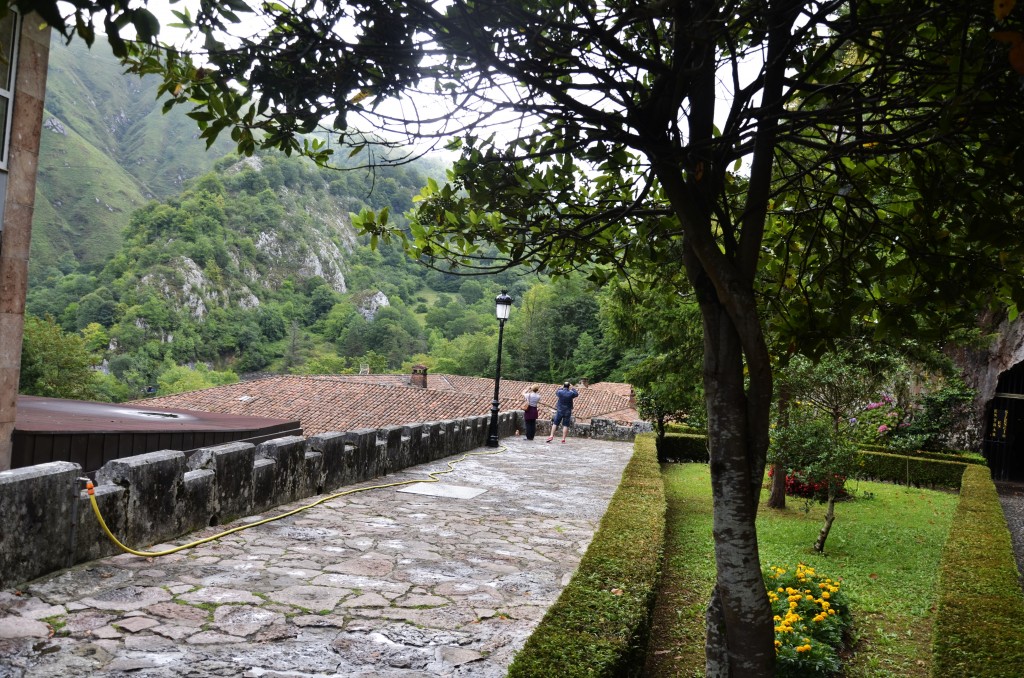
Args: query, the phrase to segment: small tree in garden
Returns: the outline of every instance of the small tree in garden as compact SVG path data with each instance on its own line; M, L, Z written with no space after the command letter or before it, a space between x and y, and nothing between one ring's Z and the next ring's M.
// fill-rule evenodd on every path
M666 450L665 438L667 425L669 421L681 419L693 410L694 405L693 401L686 392L674 387L671 379L666 381L650 383L647 388L637 390L635 396L637 411L641 418L652 423L658 436L657 455L659 462L667 462L671 459Z
M854 356L851 352L844 350L825 354L816 363L803 356L794 356L785 377L788 387L793 398L811 406L829 418L837 432L843 422L854 423L850 419L883 383L884 379L880 373L866 366L864 361Z
M791 356L785 369L779 370L778 382L777 425L783 428L789 426L791 408L796 408L800 402L814 409L830 421L834 431L838 432L842 423L851 423L851 413L857 410L882 382L882 378L877 371L864 367L862 362L855 359L851 352L846 350L826 354L816 362L800 354ZM783 447L775 450L776 461L772 461L772 487L768 502L770 508L785 508L787 450Z
M642 418L654 424L659 440L665 437L667 422L685 413L685 409L678 403L673 401L672 393L662 393L653 389L636 392L636 408Z
M835 518L835 503L841 492L846 478L855 471L857 448L844 434L848 427L836 428L829 420L811 413L810 408L802 407L791 412L789 424L773 429L768 455L769 461L779 469L787 469L788 473L798 472L806 482L816 488L815 497L827 504L824 523L814 546L815 551L822 552Z

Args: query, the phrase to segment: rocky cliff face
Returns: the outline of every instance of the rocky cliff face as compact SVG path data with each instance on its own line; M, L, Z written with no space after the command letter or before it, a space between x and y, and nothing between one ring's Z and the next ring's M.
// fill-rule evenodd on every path
M187 257L179 257L176 261L177 269L170 273L153 273L145 275L139 280L139 287L155 287L164 298L171 300L176 307L186 310L190 316L198 320L203 319L207 314L208 308L215 305L224 307L233 306L246 309L259 307L260 303L259 299L248 286L232 280L227 287L216 284L208 278L202 269L193 261Z
M384 293L379 291L372 291L359 295L353 300L356 302L358 312L368 321L372 321L380 309L390 305L390 301Z
M963 371L966 384L977 391L977 395L974 404L974 424L971 428L969 439L965 441L963 446L979 452L985 432L985 422L986 406L995 396L1000 375L1020 363L1024 361L1024 316L1019 316L1013 321L1004 320L999 324L991 342L986 348L969 348L959 347L949 350L948 354Z
M343 272L345 254L342 249L323 233L314 232L309 234L310 242L304 246L272 232L260 232L255 244L257 249L268 258L284 262L292 262L300 276L307 278L317 276L322 277L336 292L345 293L347 288ZM248 269L251 282L256 283L260 280L252 269Z

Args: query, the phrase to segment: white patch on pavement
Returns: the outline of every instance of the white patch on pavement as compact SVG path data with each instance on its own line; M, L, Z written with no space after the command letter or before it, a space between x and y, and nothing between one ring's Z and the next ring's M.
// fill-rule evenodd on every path
M396 491L416 494L432 496L465 499L471 499L481 494L487 490L484 489L453 485L448 485L440 483L417 483L399 489Z

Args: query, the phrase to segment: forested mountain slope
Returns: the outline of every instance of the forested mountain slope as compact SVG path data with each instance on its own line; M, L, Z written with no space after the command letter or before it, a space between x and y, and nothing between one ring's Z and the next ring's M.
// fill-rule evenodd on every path
M349 346L349 355L359 356L376 346L392 363L426 348L421 327L400 301L422 287L428 271L405 258L400 251L374 252L359 243L348 214L368 203L353 196L370 194L369 185L390 186L393 190L373 205L407 205L426 177L412 166L380 169L379 173L326 171L300 159L267 154L246 158L226 156L179 195L135 209L118 247L102 268L61 271L52 267L29 288L28 311L37 316L52 316L64 331L86 331L119 379L149 386L168 366L200 363L244 373L264 369L276 360L285 359L276 369L289 369L305 361L306 354L319 352L309 330L344 299L350 310L335 321L332 339L362 311L361 322L367 322L379 311L385 316L403 311L404 332L393 331Z
M90 267L101 266L116 252L133 211L150 201L180 193L186 181L208 171L219 158L234 149L229 139L220 141L207 151L204 142L198 139L195 123L178 110L164 116L155 92L160 80L124 74L109 50L89 50L81 40L68 45L55 38L51 47L41 146L32 244L33 276L43 275L45 266L58 264L68 269L73 260Z
M492 299L502 288L514 295L516 310L505 334L505 377L552 382L575 377L606 378L614 370L618 353L604 344L593 293L577 282L555 286L522 270L482 278L457 276L432 270L409 260L397 243L382 243L375 251L352 230L349 213L386 207L398 223L429 178L442 179L446 166L437 158L366 170L363 156L334 160L349 169L329 170L279 154L237 155L225 139L208 151L196 137L195 123L177 111L165 116L155 96L156 83L122 74L119 64L102 50L90 51L79 43L53 45L38 177L29 289L22 393L119 400L202 387L256 373L337 373L369 368L376 372L403 369L414 360L446 373L493 376L497 333ZM50 374L56 362L47 349L81 341L81 381ZM103 371L96 385L87 369L87 362Z

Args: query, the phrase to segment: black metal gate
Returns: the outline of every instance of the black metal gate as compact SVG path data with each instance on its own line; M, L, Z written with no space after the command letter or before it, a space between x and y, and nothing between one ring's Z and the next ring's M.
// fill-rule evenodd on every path
M1024 481L1024 362L1005 372L1000 375L995 396L986 409L986 427L983 451L995 481Z

